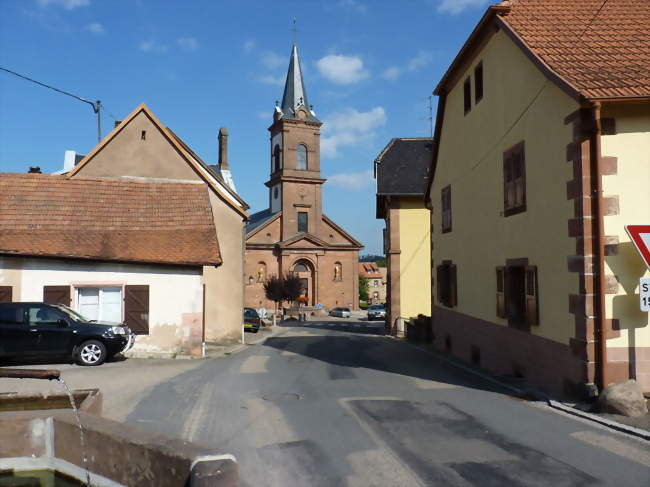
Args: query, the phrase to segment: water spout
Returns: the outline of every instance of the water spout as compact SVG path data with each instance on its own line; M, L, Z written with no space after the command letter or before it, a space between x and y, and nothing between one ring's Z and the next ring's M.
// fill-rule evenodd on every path
M88 468L88 462L85 444L84 430L82 425L78 411L73 394L64 380L60 378L55 379L61 384L67 393L80 432L80 440L82 453L82 457L85 471L86 475L86 486L91 487L90 474Z

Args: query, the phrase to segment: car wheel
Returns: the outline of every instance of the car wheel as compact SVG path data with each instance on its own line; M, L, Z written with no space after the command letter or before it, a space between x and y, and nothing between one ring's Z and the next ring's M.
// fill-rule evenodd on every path
M77 354L77 360L80 365L89 366L97 366L103 364L107 357L107 353L105 345L101 342L97 340L89 340L82 343L79 348Z

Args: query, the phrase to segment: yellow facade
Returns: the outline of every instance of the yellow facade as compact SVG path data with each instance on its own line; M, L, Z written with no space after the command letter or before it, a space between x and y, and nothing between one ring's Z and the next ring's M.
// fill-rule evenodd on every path
M605 156L617 157L617 170L615 175L603 177L603 187L604 195L618 196L619 215L609 215L604 217L605 235L618 237L618 254L606 256L605 262L607 274L615 276L619 284L617 294L607 295L606 306L607 317L618 319L621 336L608 340L608 348L629 347L650 347L650 326L648 326L648 313L640 311L639 300L639 278L650 275L645 265L623 227L627 224L650 224L650 128L650 102L634 104L611 104L603 106L602 117L614 118L616 125L616 134L602 136L601 152ZM614 355L613 360L621 358ZM645 374L650 375L650 369Z
M496 267L505 265L507 259L528 258L530 265L538 266L539 304L539 326L531 328L531 333L565 344L574 336L573 317L569 312L568 295L578 293L578 277L567 270L567 257L575 253L575 241L567 236L567 222L574 214L573 202L566 199L566 184L572 177L572 165L566 161L566 146L572 139L572 127L564 122L566 116L578 109L578 104L544 76L503 32L499 30L488 42L447 96L437 166L430 194L433 214L433 263L450 258L457 267L457 307L453 310L507 327L507 320L496 317ZM503 153L522 140L525 145L525 162L528 206L525 212L504 218L503 179ZM463 110L463 81L479 62L483 63L484 97L466 116ZM440 190L451 184L452 232L441 233Z
M400 315L405 318L415 318L420 314L430 316L431 305L430 270L430 211L424 207L424 201L420 198L401 197L399 203L399 220L400 254L399 265L400 275Z

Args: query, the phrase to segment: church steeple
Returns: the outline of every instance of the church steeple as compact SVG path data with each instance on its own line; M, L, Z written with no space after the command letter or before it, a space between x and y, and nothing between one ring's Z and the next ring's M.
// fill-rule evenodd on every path
M296 44L292 45L289 67L286 79L282 102L280 107L275 111L279 111L282 118L291 119L298 119L298 107L304 107L309 121L318 122L314 112L308 103Z

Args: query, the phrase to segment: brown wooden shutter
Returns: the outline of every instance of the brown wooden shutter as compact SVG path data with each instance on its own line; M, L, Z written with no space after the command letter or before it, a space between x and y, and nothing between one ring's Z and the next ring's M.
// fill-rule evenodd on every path
M497 312L497 316L503 318L507 317L506 297L505 288L505 276L506 270L504 266L499 266L496 268L497 290L496 296L497 306L496 305Z
M448 307L455 307L457 304L457 266L454 264L449 264L449 295L448 302L449 300Z
M11 286L0 286L0 302L12 302L13 298L13 287Z
M149 333L149 285L127 285L125 288L125 321L128 327L132 330L134 334L145 335Z
M525 285L526 307L526 321L528 326L534 326L539 325L538 287L537 282L537 270L536 266L526 266L525 271Z
M436 268L436 283L435 283L437 290L437 299L439 303L443 303L443 277L442 279L443 271L443 266L439 264Z
M70 307L71 303L71 297L70 286L44 286L43 291L43 301L47 303L60 303Z

